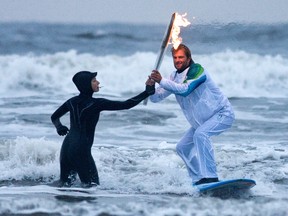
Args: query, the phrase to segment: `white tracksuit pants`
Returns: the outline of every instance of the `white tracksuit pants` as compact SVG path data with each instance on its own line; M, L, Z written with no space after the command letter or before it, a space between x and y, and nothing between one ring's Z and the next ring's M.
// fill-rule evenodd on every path
M192 179L193 184L194 183L203 178L216 178L218 177L217 173L213 147L210 138L211 136L219 134L231 127L234 119L231 115L225 115L225 111L223 112L220 111L213 116L203 124L196 129L191 127L184 135L177 145L176 150L185 163L187 167L189 175Z

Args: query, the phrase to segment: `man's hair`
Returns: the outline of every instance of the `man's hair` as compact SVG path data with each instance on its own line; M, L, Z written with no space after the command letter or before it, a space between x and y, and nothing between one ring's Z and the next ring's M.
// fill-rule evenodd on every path
M187 58L191 58L192 59L191 55L191 51L190 50L186 45L182 44L180 44L177 49L174 49L174 47L171 48L172 55L174 55L174 52L179 50L183 50Z

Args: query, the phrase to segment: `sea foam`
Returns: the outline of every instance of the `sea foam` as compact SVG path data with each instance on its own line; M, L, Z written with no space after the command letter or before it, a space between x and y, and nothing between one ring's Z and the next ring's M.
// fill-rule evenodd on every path
M80 54L73 50L66 52L61 52L53 54L37 55L32 54L24 55L4 55L0 56L1 83L0 97L14 97L32 95L77 93L77 90L71 80L72 76L77 72L83 70L97 71L100 74L96 77L104 88L100 90L108 94L121 94L129 92L138 92L144 89L144 84L149 74L153 69L156 57L156 54L152 52L138 52L129 56L108 55L100 56L96 56L92 54ZM249 53L242 51L235 51L227 50L224 52L215 53L208 55L193 55L194 61L201 64L205 69L209 71L214 80L228 97L284 97L288 96L288 89L287 85L288 79L288 60L280 55L272 56ZM174 70L173 62L170 55L166 55L162 63L160 70L163 76L168 77L170 73Z

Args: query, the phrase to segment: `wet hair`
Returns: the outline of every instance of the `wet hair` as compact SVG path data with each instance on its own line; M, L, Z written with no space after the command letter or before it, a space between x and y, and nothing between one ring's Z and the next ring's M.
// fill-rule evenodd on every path
M189 48L185 45L184 44L180 44L177 49L174 49L174 47L171 48L172 55L173 55L175 51L183 50L187 58L191 58L192 60L191 52Z

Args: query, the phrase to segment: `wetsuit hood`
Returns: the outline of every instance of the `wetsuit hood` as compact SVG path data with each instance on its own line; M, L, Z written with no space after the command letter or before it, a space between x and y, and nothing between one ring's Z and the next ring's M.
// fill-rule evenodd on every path
M97 72L81 71L74 75L72 79L77 88L80 92L82 94L89 95L89 96L93 94L93 90L91 84L91 80L95 77L97 76Z

